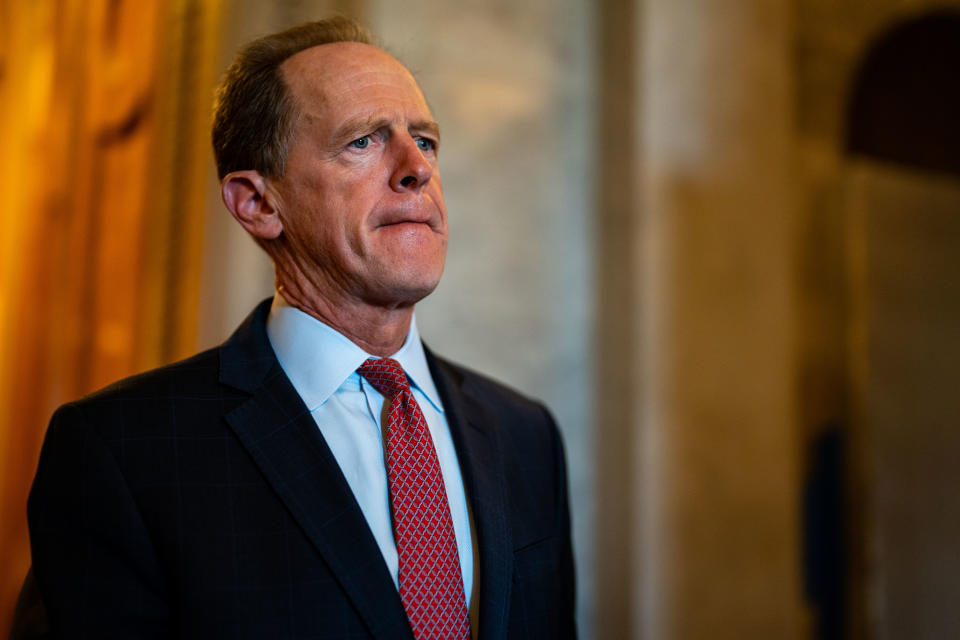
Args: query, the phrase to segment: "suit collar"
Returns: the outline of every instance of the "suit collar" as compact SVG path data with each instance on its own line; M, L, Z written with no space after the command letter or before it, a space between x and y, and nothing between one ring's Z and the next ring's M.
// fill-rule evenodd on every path
M220 382L251 394L250 398L225 417L272 487L323 557L376 639L413 638L402 604L374 539L340 469L298 394L280 367L264 329L272 300L263 301L220 348ZM480 559L479 640L498 640L506 637L513 569L512 538L506 509L507 497L495 416L473 391L471 375L439 358L425 347L428 367L446 411L476 527Z
M247 317L244 321L220 347L220 382L250 394L260 387L266 375L278 362L267 338L265 330L266 320L272 300L268 299L261 302Z
M266 321L267 335L279 362L300 396L311 411L325 402L343 385L368 358L374 357L334 328L288 303L278 291L274 296ZM418 388L438 412L443 413L442 404L430 374L415 320L413 317L403 346L390 357L399 362L414 387ZM359 384L358 374L354 383Z
M249 398L226 415L227 422L260 469L267 481L320 554L364 621L373 637L382 639L413 638L401 601L374 539L358 505L332 453L320 434L310 414L277 361L266 334L265 323L270 304L269 299L260 304L221 348L220 381L251 394Z
M472 375L435 356L430 350L425 348L428 364L435 383L447 410L446 416L458 454L468 498L475 522L480 558L478 576L480 585L479 612L479 640L492 640L506 637L513 572L513 546L507 510L507 495L502 464L503 457L497 436L496 417L473 391Z

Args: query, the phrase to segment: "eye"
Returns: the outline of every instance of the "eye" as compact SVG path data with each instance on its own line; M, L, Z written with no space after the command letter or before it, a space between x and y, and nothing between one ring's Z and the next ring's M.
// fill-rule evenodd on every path
M416 140L417 146L423 151L434 151L436 148L436 143L432 140L421 137L417 137Z
M350 146L357 149L364 149L368 148L371 142L371 135L366 135L351 142L349 145Z

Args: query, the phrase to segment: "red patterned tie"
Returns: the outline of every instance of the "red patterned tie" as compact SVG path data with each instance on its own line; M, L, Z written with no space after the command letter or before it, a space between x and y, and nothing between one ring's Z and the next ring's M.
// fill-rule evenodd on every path
M396 360L370 358L358 369L359 373L390 401L387 431L387 466L392 508L394 534L399 558L399 592L416 640L469 640L469 624L456 540L438 459L424 416L412 393L403 369Z

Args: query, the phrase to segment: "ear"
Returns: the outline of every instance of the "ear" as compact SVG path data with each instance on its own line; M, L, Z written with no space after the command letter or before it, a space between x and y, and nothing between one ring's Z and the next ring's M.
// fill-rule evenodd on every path
M270 240L279 237L283 230L282 224L272 194L268 193L266 180L259 172L252 170L246 170L228 173L221 182L221 193L224 204L234 217L246 231L256 238Z

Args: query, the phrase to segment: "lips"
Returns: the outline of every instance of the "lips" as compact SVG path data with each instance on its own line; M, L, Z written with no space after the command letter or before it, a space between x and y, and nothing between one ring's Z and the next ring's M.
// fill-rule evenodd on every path
M375 213L372 221L374 228L387 227L406 224L424 224L434 228L439 227L440 217L435 207L429 207L427 202L408 202L401 205L389 208Z
M382 222L377 227L387 227L405 224L421 224L430 225L430 220L426 219L422 220L418 219L404 218L397 218Z

